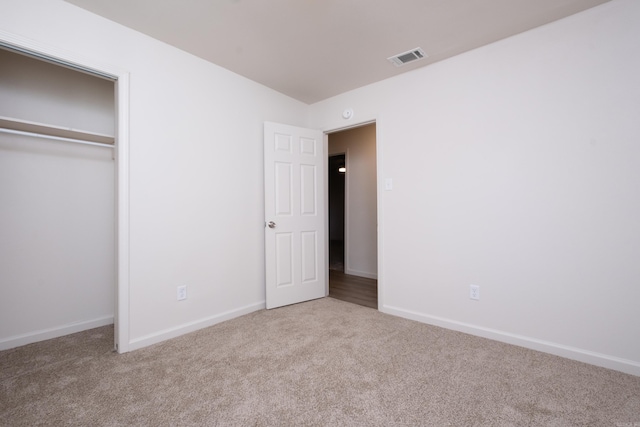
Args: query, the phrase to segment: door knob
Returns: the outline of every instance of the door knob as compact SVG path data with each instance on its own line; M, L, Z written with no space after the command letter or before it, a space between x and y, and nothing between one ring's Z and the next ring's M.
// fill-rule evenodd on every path
M269 221L268 223L268 227L272 229L275 228L276 228L276 223L272 221Z

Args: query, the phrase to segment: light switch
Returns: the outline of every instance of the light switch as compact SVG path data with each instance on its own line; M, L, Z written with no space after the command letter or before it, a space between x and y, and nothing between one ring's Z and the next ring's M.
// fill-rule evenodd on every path
M386 178L385 181L385 190L387 191L391 191L393 188L393 183L392 178Z

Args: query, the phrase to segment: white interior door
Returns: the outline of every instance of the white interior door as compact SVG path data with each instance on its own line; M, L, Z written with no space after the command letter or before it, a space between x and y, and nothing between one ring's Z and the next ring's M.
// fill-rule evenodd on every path
M321 131L301 128L269 122L265 122L264 132L265 190L265 241L266 263L266 306L269 309L327 296L326 280L324 182L324 150L323 135Z

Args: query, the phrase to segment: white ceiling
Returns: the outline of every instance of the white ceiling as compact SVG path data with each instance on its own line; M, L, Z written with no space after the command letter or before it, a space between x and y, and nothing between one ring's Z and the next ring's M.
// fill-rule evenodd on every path
M610 0L65 0L71 3L165 42L306 103L312 103L455 55L562 18ZM430 57L396 68L386 58L420 46Z

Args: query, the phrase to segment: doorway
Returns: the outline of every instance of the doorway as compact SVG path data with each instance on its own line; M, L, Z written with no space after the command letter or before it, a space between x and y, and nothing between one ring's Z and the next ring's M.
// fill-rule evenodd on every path
M373 308L378 308L377 287L377 200L376 123L360 126L328 134L328 167L327 174L328 190L329 296Z
M109 316L98 319L97 323L114 323L114 342L117 352L125 352L129 350L129 342L128 286L129 244L128 229L129 225L128 134L129 75L126 71L89 60L73 53L63 53L47 45L12 34L2 33L0 37L0 48L51 64L110 81L114 107L110 113L115 115L113 131L108 134L79 131L72 129L68 132L64 129L60 130L49 119L56 116L60 111L56 109L50 110L51 114L45 117L44 124L3 118L2 126L19 138L28 138L28 134L43 134L48 138L61 140L60 144L47 144L52 149L61 149L65 144L77 146L69 143L90 138L85 144L87 150L93 149L89 145L111 145L109 159L112 178L111 183L112 198L110 210L115 211L115 222L112 226L111 238L115 237L115 248L111 264L115 264L115 288L110 287L111 298L115 300L115 309ZM50 328L43 330L36 326L28 333L4 341L5 346L13 347L72 333L99 325L91 320L87 322L72 323L67 326ZM46 139L36 138L44 144Z

